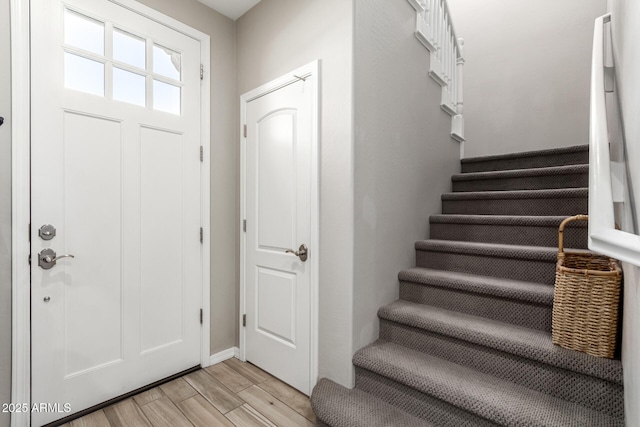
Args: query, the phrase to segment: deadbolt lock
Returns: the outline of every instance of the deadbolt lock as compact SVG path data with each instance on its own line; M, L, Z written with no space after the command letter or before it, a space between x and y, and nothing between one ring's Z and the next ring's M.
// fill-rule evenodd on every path
M39 228L39 235L43 240L48 241L53 239L56 235L56 229L53 225L47 224L44 225Z

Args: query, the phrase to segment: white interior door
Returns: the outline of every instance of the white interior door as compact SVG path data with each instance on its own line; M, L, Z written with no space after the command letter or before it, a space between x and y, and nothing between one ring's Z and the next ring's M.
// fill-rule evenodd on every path
M202 288L200 169L200 42L107 0L32 0L32 216L31 220L32 286L32 402L69 403L73 413L200 364L200 315ZM32 414L32 425L41 425L69 414L38 412ZM55 251L58 257L68 254L75 255L52 262L52 256L39 262L41 251ZM42 235L38 232L45 223L54 226L57 232Z
M245 340L245 353L246 359L303 392L310 394L311 323L312 309L311 303L313 271L316 266L318 249L313 237L315 224L312 223L312 195L316 177L312 161L315 157L314 128L315 74L305 79L294 80L283 86L260 96L246 103L245 188L245 200L246 228L244 277L246 321ZM307 257L285 252L289 250L299 252L304 244L308 252Z

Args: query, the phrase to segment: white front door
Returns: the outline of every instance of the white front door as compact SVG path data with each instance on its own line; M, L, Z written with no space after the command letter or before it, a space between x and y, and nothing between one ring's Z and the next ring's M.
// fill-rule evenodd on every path
M304 80L289 76L290 81L283 86L246 102L246 136L244 169L246 230L244 276L246 326L245 335L245 355L247 360L303 392L309 394L311 386L310 363L311 354L312 272L316 268L318 249L313 237L315 225L312 220L312 191L317 179L312 161L315 157L314 121L315 73ZM308 255L297 255L287 251L299 252L304 245Z
M200 364L202 272L200 173L200 42L108 0L31 0L32 63L32 216L31 220L32 286L32 403L69 404L71 414ZM70 414L54 412L33 412L32 425L41 425ZM58 256L74 255L54 261L53 250Z

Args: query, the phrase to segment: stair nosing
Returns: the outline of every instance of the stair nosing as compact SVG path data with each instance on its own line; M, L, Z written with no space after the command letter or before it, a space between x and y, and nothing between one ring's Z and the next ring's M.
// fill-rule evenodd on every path
M487 318L403 300L397 300L378 309L378 317L385 320L446 336L517 356L526 359L622 385L622 366L619 360L599 358L557 346L552 343L551 333ZM537 342L548 347L545 348L533 344ZM438 315L445 320L437 319L432 315ZM498 335L496 331L504 331Z
M481 215L459 214L440 214L430 216L430 223L435 224L462 224L485 225L508 225L519 226L542 227L553 227L558 228L559 224L568 216L535 216L513 215ZM574 228L587 228L586 222L576 222L570 226Z
M543 404L555 421L557 416L566 422L573 421L577 411L587 417L595 416L602 423L618 422L624 421L617 418L587 407L558 398L443 359L401 346L384 340L377 341L358 351L353 358L354 366L365 369L426 394L440 399L457 407L494 422L505 425L542 425L537 409ZM421 372L406 367L424 367ZM389 352L394 356L390 359L385 357ZM537 405L531 405L532 400ZM564 411L571 408L571 412Z
M556 262L558 250L557 247L532 246L463 241L432 239L415 241L415 250L420 251L449 253L454 254L474 255L491 257L519 259L546 262ZM583 249L571 249L575 252L587 254L593 252Z
M553 155L564 154L589 151L589 145L587 144L573 146L529 151L518 153L509 153L475 157L461 159L461 163L465 164L468 163L476 163L486 161L505 160L521 158L535 157Z
M399 281L409 283L483 295L552 307L554 295L554 285L488 276L484 276L460 272L419 267L415 267L399 272L398 277ZM448 274L439 276L439 272Z
M545 189L531 190L513 190L491 191L454 192L444 193L441 197L441 201L472 200L493 200L516 199L520 200L524 199L583 198L588 198L588 188L581 187L579 188Z
M471 172L452 175L452 181L457 182L489 180L512 178L546 176L569 175L578 175L587 174L589 169L589 164L572 165L545 167L537 168L515 169L493 171Z

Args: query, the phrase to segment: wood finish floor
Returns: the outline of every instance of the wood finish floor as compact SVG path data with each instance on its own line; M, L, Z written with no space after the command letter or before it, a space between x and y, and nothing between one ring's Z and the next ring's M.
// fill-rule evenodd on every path
M308 397L254 366L234 358L198 371L194 372L63 425L63 427L224 427L248 427L259 426L296 427L315 426L315 419Z

